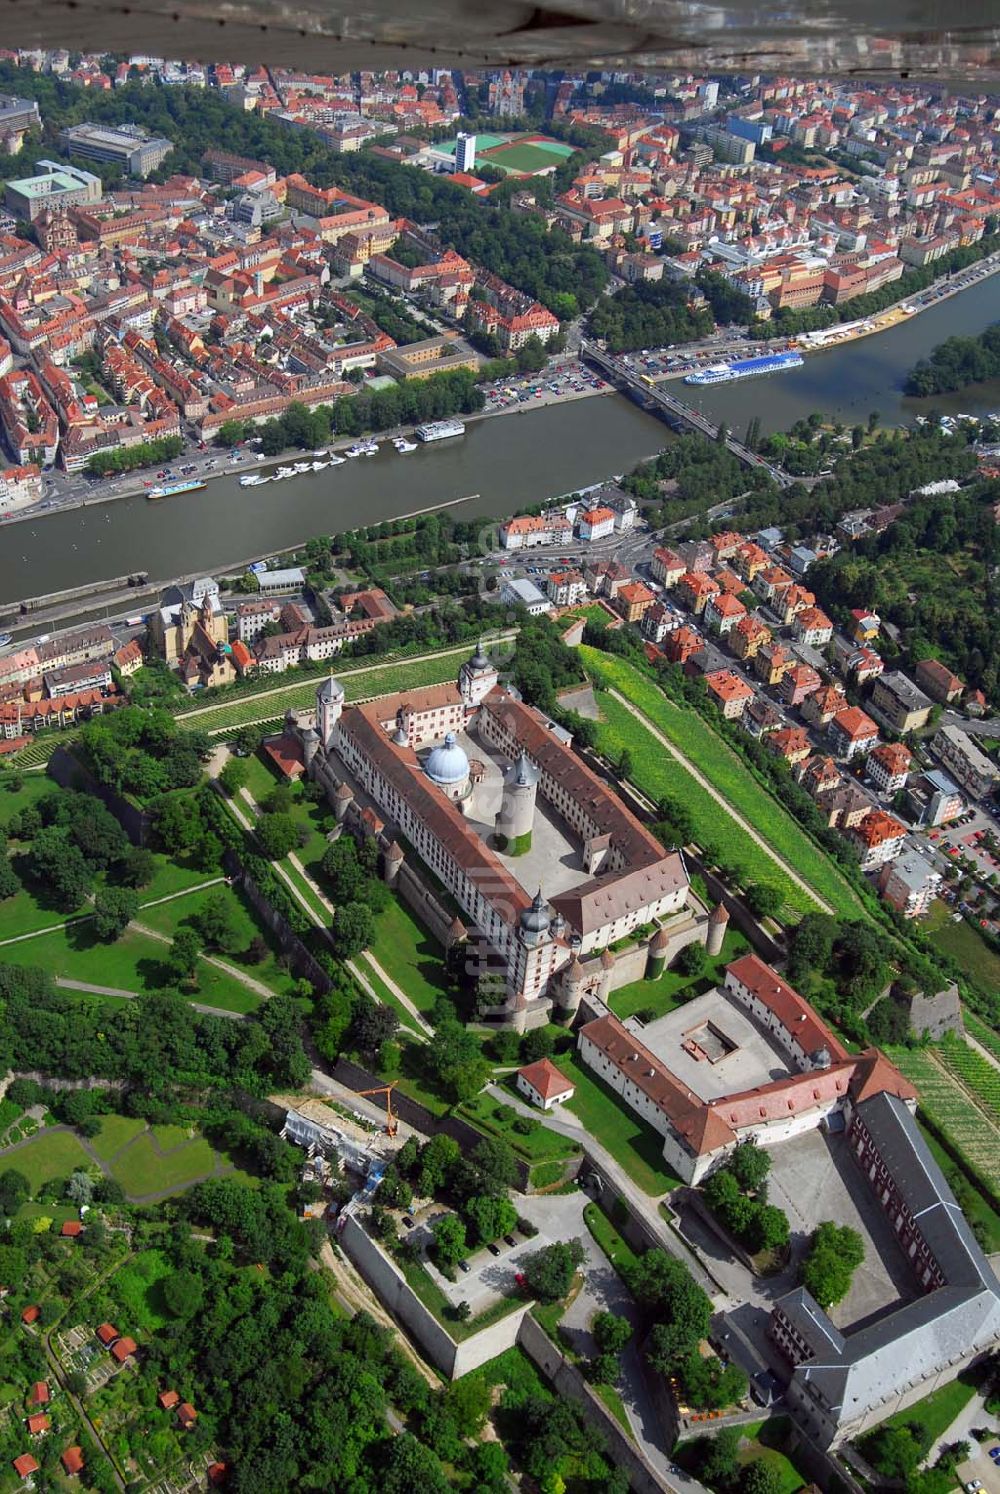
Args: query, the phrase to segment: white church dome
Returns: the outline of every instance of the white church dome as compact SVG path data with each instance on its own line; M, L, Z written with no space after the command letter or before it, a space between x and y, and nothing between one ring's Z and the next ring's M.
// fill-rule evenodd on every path
M470 769L468 757L453 733L449 732L446 736L443 744L437 746L429 754L424 765L425 771L431 781L443 786L447 786L465 782L468 778Z

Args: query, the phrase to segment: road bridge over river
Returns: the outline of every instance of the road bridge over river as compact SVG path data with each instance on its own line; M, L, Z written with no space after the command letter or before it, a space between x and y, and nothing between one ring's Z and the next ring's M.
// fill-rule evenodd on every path
M695 429L714 441L718 435L718 427L702 414L660 386L631 369L624 361L605 352L592 343L585 341L581 343L581 355L612 383L626 392L646 409L658 414L677 430ZM788 486L793 480L732 436L727 433L725 445L747 467L766 471L780 487Z

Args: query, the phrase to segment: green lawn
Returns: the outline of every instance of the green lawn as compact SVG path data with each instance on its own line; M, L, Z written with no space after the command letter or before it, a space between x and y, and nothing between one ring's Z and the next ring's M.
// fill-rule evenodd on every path
M507 1140L513 1149L528 1162L540 1162L565 1159L577 1150L573 1142L546 1127L540 1116L530 1134L520 1134L513 1125L520 1117L514 1108L488 1095L479 1094L459 1107L459 1115L469 1120L478 1128Z
M974 1396L977 1384L977 1377L965 1371L959 1378L945 1385L914 1404L888 1418L883 1426L903 1426L917 1421L924 1429L928 1441L932 1442L943 1435L951 1424Z
M671 1173L662 1156L662 1141L648 1125L632 1113L618 1096L572 1054L563 1053L557 1059L559 1069L576 1085L576 1093L566 1104L580 1119L592 1137L599 1141L644 1192L652 1196L658 1196L678 1186L681 1180Z
M580 649L581 660L634 704L711 783L764 837L772 847L792 865L802 878L844 916L856 917L862 908L859 899L831 860L812 841L770 793L757 782L739 756L693 710L683 709L670 701L656 685L627 661L583 645ZM685 775L690 791L691 775Z
M941 952L954 958L970 977L990 993L1000 988L1000 957L988 945L975 928L964 920L956 924L949 917L935 928L928 929L930 940Z
M56 784L43 773L22 775L22 786L15 791L4 776L0 776L0 827L6 827L11 817L27 806L35 804L47 795L56 791Z
M417 1027L413 1016L377 973L372 965L362 954L356 962L380 1001L394 1010L399 1018L401 1026L422 1040L426 1035Z
M144 1134L118 1154L111 1166L112 1173L128 1195L134 1198L149 1194L186 1188L204 1176L212 1174L216 1163L216 1153L204 1138L188 1140L162 1157L157 1153L152 1136Z
M376 920L376 935L369 951L389 977L394 980L422 1013L429 1013L442 995L447 993L444 966L444 949L416 919L398 898L394 898Z
M620 1234L607 1216L596 1203L591 1202L584 1207L584 1219L589 1231L598 1245L620 1274L624 1268L635 1265L640 1257Z
M146 1122L140 1118L128 1117L121 1115L108 1115L102 1118L100 1134L90 1140L90 1145L101 1160L107 1161L121 1148L143 1132L146 1128Z
M467 643L420 662L404 659L373 667L361 661L346 661L346 668L337 671L337 678L343 683L348 702L456 679L460 662L472 649ZM289 708L306 707L314 703L316 689L325 676L317 673L276 689L267 680L263 690L222 701L216 706L197 708L179 714L178 720L214 733L234 729L243 724L280 718Z
M114 944L104 944L94 938L87 923L43 934L13 946L18 963L48 970L52 975L133 992L159 989L168 984L164 961L169 946L130 929ZM261 1000L233 977L201 960L198 967L199 988L190 999L201 1003L241 1012L255 1010Z
M259 925L248 902L238 888L220 883L142 910L139 916L142 923L172 938L179 927L191 922L209 901L221 901L228 907L242 941L238 953L219 955L229 964L277 992L284 992L289 986L289 975L278 963L279 945L265 925ZM259 934L268 946L268 953L260 963L253 963L244 956L253 938ZM254 1007L258 1004L252 993L246 992Z
M14 1168L26 1177L34 1194L45 1182L55 1178L67 1178L78 1168L89 1169L91 1162L76 1135L70 1132L48 1130L41 1132L18 1150L5 1154L1 1166Z
M692 978L676 970L668 969L655 981L639 980L610 993L608 1003L614 1014L623 1020L649 1007L657 1018L665 1015L688 999L721 982L725 966L735 959L749 947L746 939L734 928L726 934L720 956L710 959L702 976Z
M782 1450L787 1441L789 1426L787 1418L779 1417L764 1423L757 1436L747 1439L741 1447L739 1457L742 1464L757 1460L763 1461L776 1477L775 1494L795 1494L807 1484L806 1479Z

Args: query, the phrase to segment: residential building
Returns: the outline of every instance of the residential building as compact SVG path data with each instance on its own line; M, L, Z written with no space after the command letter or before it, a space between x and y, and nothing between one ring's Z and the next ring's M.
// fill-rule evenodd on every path
M809 735L803 727L789 726L774 731L767 735L766 743L770 751L793 767L807 759L812 751Z
M880 793L891 796L904 789L913 759L910 750L901 743L884 743L875 749L869 756L866 763L866 770Z
M721 637L727 636L736 624L747 616L747 609L738 598L725 591L710 597L705 605L704 614L705 624L709 631Z
M825 685L809 694L803 702L801 708L803 719L813 726L819 728L826 728L835 715L847 706L846 694L842 686L838 685Z
M676 585L687 568L684 561L673 551L665 547L659 547L654 550L650 565L650 572L653 578L664 586L669 589Z
M678 600L696 616L700 616L704 611L708 600L719 593L720 589L718 583L705 573L688 570L682 575L677 584Z
M847 837L859 859L862 871L867 872L895 859L901 850L907 833L906 826L883 810L872 810L859 824L849 831Z
M758 618L749 613L738 619L729 635L730 647L740 660L753 659L761 647L773 641L771 630Z
M456 145L454 159L454 171L460 173L474 173L477 141L476 134L459 132L456 138Z
M876 882L880 893L886 902L905 918L912 919L924 916L937 895L943 878L925 858L915 851L910 851L883 865Z
M631 623L640 622L646 611L655 601L655 594L641 582L629 582L620 588L617 595L616 603L625 621Z
M579 536L582 541L596 541L607 537L615 531L615 513L610 507L598 507L584 510L578 517L578 528Z
M753 659L754 674L767 686L775 686L781 683L787 670L791 667L791 662L785 650L779 642L772 641L760 645Z
M748 685L733 671L723 669L706 674L704 678L710 699L717 705L725 719L739 720L754 696L753 689Z
M506 520L500 527L500 541L503 548L509 550L532 548L542 545L563 544L572 538L572 524L563 514L549 513L537 516L520 516Z
M555 607L566 607L574 605L585 598L587 594L586 583L581 573L575 570L552 572L546 579L546 593Z
M876 723L859 707L848 707L836 714L829 724L828 732L835 755L849 761L860 755L867 755L878 743L878 729Z
M871 714L890 730L901 735L921 729L928 721L933 703L915 684L899 671L890 671L880 675L873 685L870 703Z
M814 607L807 607L798 611L792 619L792 630L795 637L802 642L813 647L821 648L831 640L833 632L832 622L821 609Z
M851 613L852 621L852 636L854 643L865 644L872 642L878 635L881 627L881 620L879 616L865 609L853 609Z
M916 666L915 673L918 684L933 701L942 704L953 704L959 701L965 689L964 682L936 659L927 659L919 662Z
M806 699L820 689L822 682L820 674L810 664L793 664L784 671L778 688L781 699L790 707L800 707Z
M948 771L965 790L975 798L982 798L993 792L1000 775L996 762L981 750L970 735L957 726L946 725L939 728L931 743L932 749Z
M907 796L909 805L916 818L917 824L922 827L937 827L958 818L965 811L965 803L958 785L942 769L932 769L923 774L912 776L907 785Z

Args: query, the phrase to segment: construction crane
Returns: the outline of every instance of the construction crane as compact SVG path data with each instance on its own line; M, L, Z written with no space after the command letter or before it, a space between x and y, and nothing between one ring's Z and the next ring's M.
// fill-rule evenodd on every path
M385 1096L386 1106L386 1134L391 1138L396 1135L398 1128L398 1122L397 1117L392 1108L391 1096L396 1084L392 1082L385 1086L364 1090L356 1092L361 1096Z

